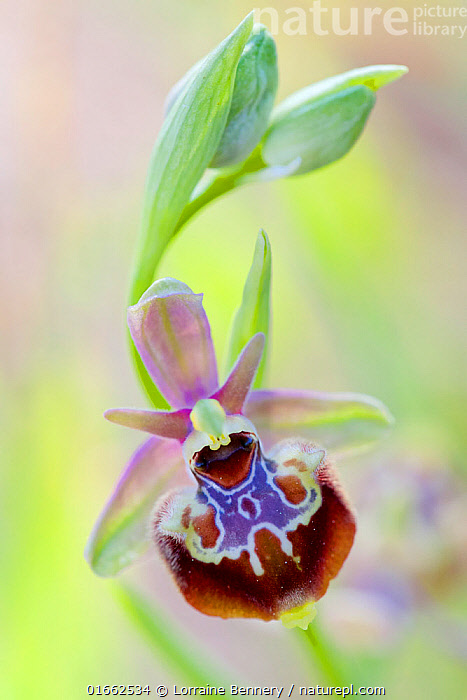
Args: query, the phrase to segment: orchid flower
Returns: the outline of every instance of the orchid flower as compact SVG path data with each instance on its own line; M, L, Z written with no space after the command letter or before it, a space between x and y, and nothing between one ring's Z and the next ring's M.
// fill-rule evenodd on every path
M134 342L150 376L173 410L169 411L126 409L112 409L105 413L107 420L152 434L135 453L95 527L87 547L87 560L98 575L115 575L152 546L160 552L186 601L203 613L224 618L245 617L282 621L285 625L306 628L314 615L314 605L340 570L353 544L356 520L325 449L308 440L323 427L334 425L335 447L347 442L353 425L387 426L390 419L385 408L378 401L362 395L250 389L264 349L264 334L256 333L244 347L225 382L219 385L214 347L201 296L183 283L167 277L154 283L128 313L129 328ZM184 486L162 493L176 479L185 481ZM272 446L271 437L276 432L284 439Z

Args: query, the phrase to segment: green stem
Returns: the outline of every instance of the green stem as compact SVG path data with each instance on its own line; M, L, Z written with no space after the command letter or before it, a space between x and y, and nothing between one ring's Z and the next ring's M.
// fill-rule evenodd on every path
M215 172L205 175L199 190L185 208L170 238L169 243L190 219L201 209L212 201L235 188L243 176L263 169L265 165L260 154L260 147L257 147L250 155L248 159L239 166L225 171L221 174ZM160 244L152 253L150 266L139 252L130 287L129 304L135 304L155 279L157 269L167 244ZM155 408L166 408L168 404L155 385L147 371L130 336L130 352L136 372L142 386Z
M323 636L316 630L316 626L309 625L306 631L299 630L300 637L304 642L309 650L311 650L313 659L316 665L322 673L328 684L335 686L342 687L347 685L344 677L340 669L336 667L333 661L333 655L332 651L323 638Z
M205 177L204 184L196 195L188 204L185 208L178 222L172 237L173 238L184 225L191 218L203 207L215 199L230 191L236 187L243 176L260 170L266 167L260 155L260 147L257 147L241 165L228 170L221 174L215 172ZM199 182L203 183L203 179Z

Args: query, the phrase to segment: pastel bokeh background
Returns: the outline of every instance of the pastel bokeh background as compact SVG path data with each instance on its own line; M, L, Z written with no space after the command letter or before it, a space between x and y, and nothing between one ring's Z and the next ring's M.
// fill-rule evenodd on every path
M246 187L219 200L189 224L169 250L160 270L203 292L219 358L243 287L259 227L268 231L273 249L273 333L269 385L365 392L384 400L398 421L393 436L375 451L340 465L341 475L359 509L360 527L356 548L319 608L319 619L338 655L350 655L354 675L369 685L384 685L390 698L463 697L467 681L461 670L467 646L463 624L462 555L466 546L463 417L465 346L461 315L464 280L465 150L462 127L466 75L461 72L463 41L453 37L390 36L380 25L371 36L277 36L281 98L308 83L351 68L374 63L405 63L411 73L381 91L362 139L344 160L313 174L281 182ZM113 583L97 579L81 555L90 529L139 436L101 419L108 406L145 405L129 361L125 335L125 301L149 155L163 117L163 100L169 88L192 63L218 43L252 7L246 2L177 2L6 0L1 6L1 99L7 110L0 115L1 166L2 356L0 372L2 559L1 591L0 690L1 698L85 698L87 684L181 683L168 658L157 657L121 611ZM233 683L313 685L321 681L298 637L274 624L207 619L188 607L155 557L140 564L122 578L155 602L193 648L224 669ZM290 3L271 2L282 18Z

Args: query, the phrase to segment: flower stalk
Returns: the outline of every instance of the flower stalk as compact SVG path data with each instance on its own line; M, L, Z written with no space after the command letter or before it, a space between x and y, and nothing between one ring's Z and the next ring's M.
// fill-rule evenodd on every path
M234 31L205 58L198 62L174 88L168 98L166 118L153 150L147 178L139 240L130 286L129 302L134 305L155 278L159 263L168 244L190 218L213 200L235 188L249 182L269 180L308 172L332 162L346 153L358 139L374 103L374 90L401 76L407 70L402 66L374 66L349 72L310 86L289 97L271 113L277 87L277 59L274 39L263 25L254 26L251 12ZM152 404L161 409L168 405L152 382L132 343L131 353L137 374Z
M306 647L311 656L313 663L321 673L325 681L330 685L340 687L350 685L346 680L342 672L337 666L335 662L335 654L326 643L322 634L318 629L316 625L309 625L306 630L296 631L301 641Z
M131 281L128 320L133 359L143 385L156 410L125 408L107 410L107 420L150 434L132 457L95 526L85 552L90 565L99 576L114 576L152 548L161 555L186 601L202 613L223 618L239 617L281 621L286 628L298 627L324 677L334 685L345 685L324 642L310 625L316 613L315 606L341 568L352 547L356 528L354 512L339 482L331 454L367 444L390 428L393 419L380 401L358 394L330 394L282 389L262 390L270 316L271 252L267 234L260 232L241 301L232 325L225 380L220 383L209 324L202 303L203 296L172 277L154 281L159 263L169 242L196 213L219 196L246 183L308 173L338 160L355 145L375 104L375 90L406 72L402 66L372 66L322 81L291 96L273 110L277 84L277 60L274 40L264 27L254 27L251 13L217 48L190 70L170 95L166 118L154 148L147 178L139 242ZM174 635L164 633L159 618L135 593L121 589L119 596L140 628L189 680L204 685L207 677L188 658Z

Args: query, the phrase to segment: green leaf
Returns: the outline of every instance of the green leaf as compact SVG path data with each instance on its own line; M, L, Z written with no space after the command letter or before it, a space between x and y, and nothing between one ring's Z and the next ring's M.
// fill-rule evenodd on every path
M266 345L254 384L255 388L261 386L267 355L267 346L270 312L271 257L271 250L269 240L265 231L260 231L257 238L253 259L244 287L242 302L234 317L231 333L226 366L228 372L243 348L253 335L259 332L265 333Z

